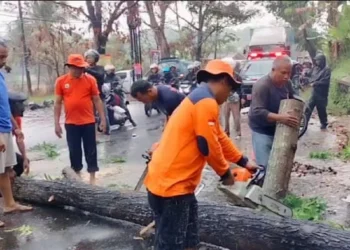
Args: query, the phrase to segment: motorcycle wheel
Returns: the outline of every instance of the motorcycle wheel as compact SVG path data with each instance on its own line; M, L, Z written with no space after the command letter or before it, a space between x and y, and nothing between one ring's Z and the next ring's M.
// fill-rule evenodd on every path
M299 134L298 138L301 138L306 132L308 127L307 118L305 114L305 112L302 116L300 123Z

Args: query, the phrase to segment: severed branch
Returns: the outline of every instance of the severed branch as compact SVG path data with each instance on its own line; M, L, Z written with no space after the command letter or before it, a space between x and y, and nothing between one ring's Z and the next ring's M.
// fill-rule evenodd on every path
M186 22L189 26L198 31L200 29L194 25L194 24L190 22L186 19L180 15L178 13L175 9L174 11L169 5L169 9L180 19Z
M115 7L113 12L112 12L108 21L106 27L105 31L102 33L107 34L109 34L113 29L112 27L114 22L127 10L133 7L138 4L138 1L135 1L132 5L128 6L125 7L121 9L121 6L128 1L120 1L117 3L115 3Z
M76 11L81 14L85 16L88 20L91 20L90 16L84 11L82 7L74 7L70 5L65 3L66 2L61 2L55 1L54 3L57 5L61 6L61 7L70 9L71 10Z

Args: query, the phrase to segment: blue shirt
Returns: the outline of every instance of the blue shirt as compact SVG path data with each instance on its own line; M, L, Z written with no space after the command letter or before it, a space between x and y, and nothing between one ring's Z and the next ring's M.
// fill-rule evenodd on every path
M10 133L12 130L11 113L7 88L4 77L0 71L0 133Z
M185 95L176 90L176 89L166 85L160 85L156 87L158 91L158 96L157 101L155 101L156 106L160 109L159 110L167 116L171 116L173 112L179 105L185 97Z

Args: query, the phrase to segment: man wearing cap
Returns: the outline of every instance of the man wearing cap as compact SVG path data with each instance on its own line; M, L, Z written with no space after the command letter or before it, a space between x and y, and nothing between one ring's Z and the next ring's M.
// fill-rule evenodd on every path
M225 102L231 91L237 87L232 66L220 60L212 60L207 65L205 70L198 71L197 80L202 84L185 98L171 116L163 133L157 149L153 152L152 159L148 167L148 173L145 180L145 185L148 191L148 199L155 216L156 227L155 250L171 250L196 249L199 242L198 229L198 205L194 194L195 190L201 179L201 173L206 163L210 165L220 177L224 185L232 185L234 180L229 167L228 161L255 170L255 166L251 165L248 160L233 144L219 124L219 105Z
M83 72L88 65L84 60L83 56L78 54L70 54L66 64L69 70L68 74L63 75L56 80L55 92L56 98L54 111L55 125L55 133L60 139L62 136L62 129L60 125L60 120L62 105L64 106L66 116L65 123L66 134L70 157L71 166L78 175L83 168L82 159L82 150L81 145L83 141L85 159L87 164L87 169L90 174L90 184L95 184L95 174L98 170L97 158L95 126L94 104L101 119L100 128L104 133L106 128L106 123L103 105L99 93L97 84L95 78Z
M296 128L299 126L299 122L296 117L288 114L278 114L281 100L291 98L293 98L293 91L290 78L292 67L291 59L287 56L281 56L274 60L271 72L267 75L261 78L253 85L252 96L252 100L249 112L249 125L252 131L252 139L254 154L258 165L267 167L272 146L277 123L281 123Z
M103 66L97 64L100 58L100 55L98 51L93 49L88 49L84 54L85 61L88 63L88 67L85 68L85 72L89 74L94 77L97 83L98 88L102 102L104 105L104 109L106 116L105 118L106 122L106 129L105 134L108 135L110 134L110 125L107 113L107 107L105 103L105 98L104 94L102 90L102 87L104 83L105 77L105 71Z

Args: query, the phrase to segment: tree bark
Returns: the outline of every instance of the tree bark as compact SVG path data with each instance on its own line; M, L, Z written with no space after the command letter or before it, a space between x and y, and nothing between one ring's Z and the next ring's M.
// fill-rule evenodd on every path
M160 22L158 23L154 9L152 1L144 1L150 20L150 24L149 25L154 33L155 35L157 45L161 52L161 57L169 57L171 53L170 52L170 47L167 40L164 32L165 26L165 17L168 6L168 3L157 3L160 4Z
M300 250L304 249L311 250L350 250L350 232L333 229L326 225L281 218L262 214L249 209L230 206L226 206L205 202L199 202L199 214L200 236L202 241L230 249L239 250L262 250L274 250L289 249ZM13 188L15 199L43 205L62 206L70 206L100 215L144 225L148 225L152 220L152 213L149 207L146 193L129 191L125 192L119 192L68 180L52 181L16 178ZM49 197L54 197L50 202Z
M266 194L277 199L284 198L287 192L295 154L297 146L299 130L282 124L277 124L275 136L269 160L267 173L263 187L265 194ZM295 115L300 122L303 113L304 103L298 100L292 99L281 100L279 111L279 114L290 114Z
M27 90L29 95L31 96L33 95L32 86L31 77L29 69L29 61L30 53L27 47L25 36L24 28L23 15L23 14L21 2L20 0L18 2L19 15L21 27L21 32L24 55L24 65L26 77L27 85Z

